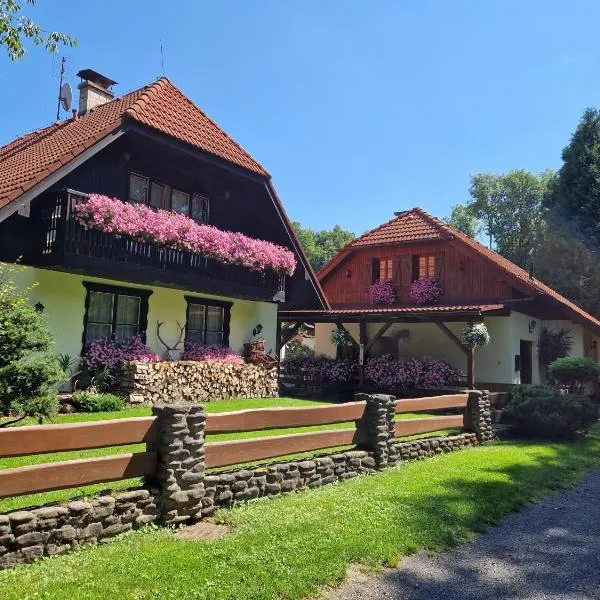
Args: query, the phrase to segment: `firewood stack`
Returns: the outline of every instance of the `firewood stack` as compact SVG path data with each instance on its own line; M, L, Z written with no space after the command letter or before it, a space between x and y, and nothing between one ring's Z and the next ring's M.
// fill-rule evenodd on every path
M264 366L252 364L233 364L214 362L184 361L137 362L125 363L119 385L120 391L129 396L129 402L149 404L189 402L194 403L239 398L262 397L278 397L278 385L277 370L275 366Z

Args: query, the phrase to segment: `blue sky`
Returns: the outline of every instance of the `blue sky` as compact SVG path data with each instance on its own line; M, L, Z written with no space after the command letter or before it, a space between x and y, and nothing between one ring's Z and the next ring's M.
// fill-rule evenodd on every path
M503 172L520 167L536 172L561 166L560 155L586 106L600 105L600 3L595 1L513 0L375 0L203 0L199 1L113 0L84 4L39 0L37 8L26 10L47 29L62 30L79 38L79 47L66 50L68 79L75 86L78 69L91 67L120 82L115 91L121 94L161 76L160 38L164 47L165 74L269 169L290 216L313 228L328 228L337 223L358 234L392 217L393 212L418 205L439 216L448 215L453 204L467 200L470 175L480 172ZM0 53L0 143L55 119L59 58L32 48L23 60L13 63Z

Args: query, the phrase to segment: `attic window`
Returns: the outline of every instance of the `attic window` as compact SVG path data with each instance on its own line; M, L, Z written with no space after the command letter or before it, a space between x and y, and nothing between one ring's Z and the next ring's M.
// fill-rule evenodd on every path
M393 263L392 259L373 259L372 264L372 283L375 283L377 281L388 281L393 279Z
M428 277L439 277L439 269L441 258L439 255L412 255L413 264L412 268L413 272L413 280L421 280Z

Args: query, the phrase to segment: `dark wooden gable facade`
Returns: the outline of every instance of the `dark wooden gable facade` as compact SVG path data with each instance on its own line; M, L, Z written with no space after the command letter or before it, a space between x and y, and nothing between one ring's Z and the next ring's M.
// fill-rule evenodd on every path
M127 260L106 260L108 256L97 256L85 263L69 264L58 256L51 261L44 254L49 237L49 214L62 202L67 189L82 194L99 193L127 201L130 190L130 173L137 173L170 188L205 197L210 201L208 223L222 229L238 231L252 237L271 241L295 251L298 264L295 274L285 280L285 308L323 308L323 304L296 248L279 211L268 179L229 164L175 141L164 135L139 126L130 128L118 139L82 164L33 200L28 214L14 214L0 223L0 260L12 261L20 257L23 264L53 268L144 284L153 284L235 297L266 300L274 298L270 287L264 283L265 290L256 293L262 282L252 280L252 285L244 289L244 280L252 277L240 267L222 276L217 273L206 289L204 280L181 264L176 273L163 265L158 269L151 265L127 264ZM63 229L58 228L56 233L50 232L50 237L62 235ZM55 245L62 243L60 239L53 239Z
M378 279L390 279L396 287L399 305L410 305L409 291L412 282L420 277L431 275L438 279L443 289L442 304L454 304L480 302L500 301L518 298L524 295L502 270L492 265L456 239L417 242L350 248L344 251L335 267L320 277L320 282L332 308L351 307L365 307L370 305L369 286Z

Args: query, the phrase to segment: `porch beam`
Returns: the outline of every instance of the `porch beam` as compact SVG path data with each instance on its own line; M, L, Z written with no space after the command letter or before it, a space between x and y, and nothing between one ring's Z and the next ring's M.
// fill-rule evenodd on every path
M391 321L384 324L380 329L366 345L365 348L365 353L372 348L372 347L385 333L393 324Z
M450 340L457 345L462 352L468 357L469 355L469 350L461 341L444 323L439 321L435 321L435 323Z

